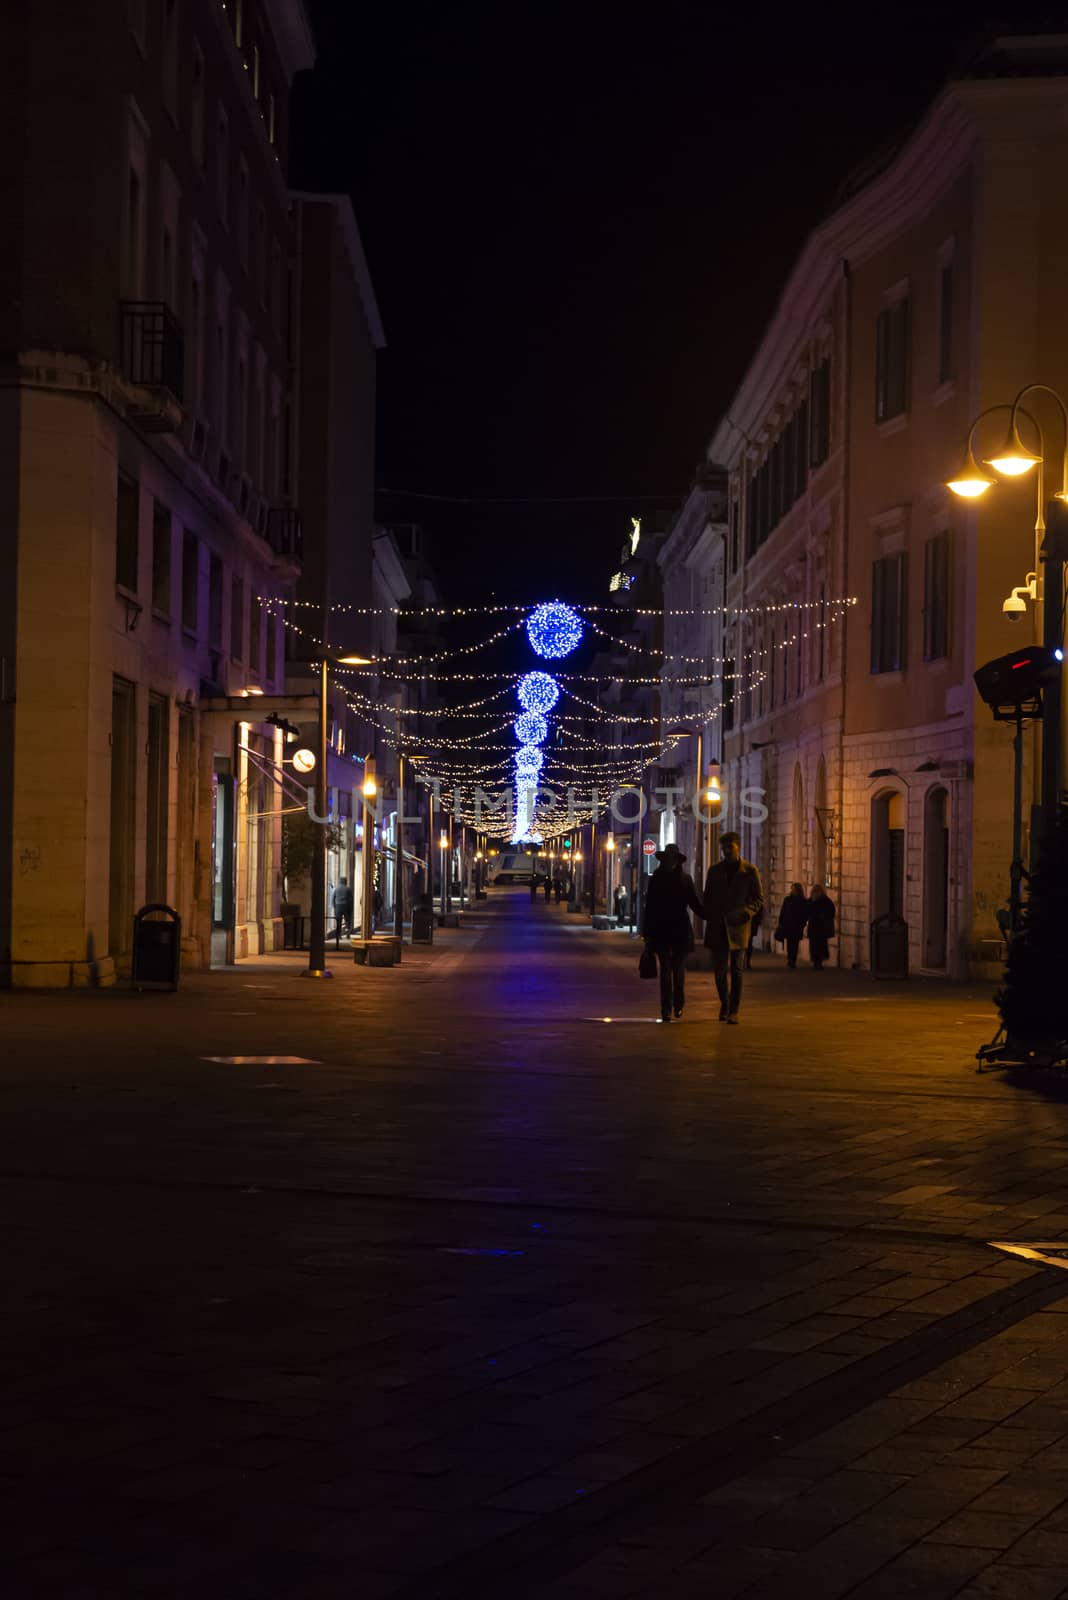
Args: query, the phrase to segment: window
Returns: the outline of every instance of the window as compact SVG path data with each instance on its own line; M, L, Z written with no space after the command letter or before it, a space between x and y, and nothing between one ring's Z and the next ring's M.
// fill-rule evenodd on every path
M809 466L817 467L827 460L830 449L830 405L831 399L830 360L828 356L810 373L808 406L809 428Z
M167 898L167 878L169 743L169 704L166 696L150 692L148 704L146 795L145 894L147 903L165 903Z
M798 499L804 494L807 484L808 460L808 426L809 406L807 398L802 400L794 416L795 438L794 458L795 466L794 495Z
M171 615L171 559L172 519L170 510L158 500L153 501L152 584L152 610L158 617L169 620Z
M205 108L205 63L202 49L195 40L192 47L192 86L190 131L192 156L195 168L199 173L203 173L205 164L205 147L204 130Z
M230 653L235 662L242 660L244 653L244 584L242 579L235 575L231 581Z
M210 558L209 571L209 608L208 631L209 646L217 651L222 649L223 585L223 565L220 557L212 553Z
M124 285L126 298L137 301L143 298L144 236L143 199L143 189L141 175L137 168L130 166L127 175L125 245L124 258Z
M877 422L885 422L905 413L908 408L908 382L909 302L907 296L902 296L898 301L880 311L877 324L876 374L876 390L875 405Z
M260 98L261 76L261 62L259 45L253 44L251 51L251 75L253 95L257 102Z
M259 685L262 673L262 606L253 598L249 611L249 664L250 682L254 685Z
M216 201L218 214L225 228L229 229L229 127L227 114L220 104L217 111L215 160L216 164Z
M949 382L953 376L953 263L950 259L941 266L939 277L939 358L938 381L940 385Z
M163 91L165 104L173 120L177 122L178 110L178 0L163 0Z
M930 661L946 657L949 652L949 632L950 580L951 566L949 533L944 533L927 541L925 547L924 600L924 640L923 649L924 659Z
M193 635L197 632L199 597L199 545L195 535L186 530L183 539L182 566L182 628Z
M750 722L753 718L754 696L753 690L754 662L754 655L752 649L746 649L743 654L743 690L744 694L743 717L746 722Z
M276 333L281 331L281 250L278 240L274 238L271 245L270 292L270 313L272 326Z
M266 636L266 678L269 683L273 683L277 673L277 624L272 607L265 607L264 624Z
M817 613L817 628L818 640L817 663L817 681L823 682L825 671L826 612L826 591L825 586L821 585L819 593L819 609Z
M732 573L737 571L739 559L739 513L738 502L736 498L731 501L729 516L730 559L730 569Z
M735 660L729 657L724 660L723 667L722 703L723 728L725 732L733 732L735 721Z
M244 39L244 5L243 0L233 0L234 39L239 49L243 46Z
M872 568L871 670L875 674L901 670L904 665L905 579L905 555L901 553L877 559Z
M273 147L276 142L276 104L274 92L269 92L267 96L267 107L266 118L268 138Z
M139 484L120 469L118 473L116 515L116 554L115 579L116 584L136 596L138 583L139 495Z
M236 229L239 257L243 266L248 270L249 260L249 172L246 160L243 156L239 160L236 205Z
M254 267L255 277L258 296L261 305L267 306L267 290L266 286L267 270L266 213L263 204L259 202L257 206L256 217L255 257Z

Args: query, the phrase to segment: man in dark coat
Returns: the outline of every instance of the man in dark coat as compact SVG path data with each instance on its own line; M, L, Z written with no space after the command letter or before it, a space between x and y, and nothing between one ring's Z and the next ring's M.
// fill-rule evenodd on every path
M645 896L642 933L646 943L656 952L659 968L662 1022L669 1023L682 1015L685 999L685 960L693 945L693 933L689 915L690 909L703 916L703 908L690 875L682 870L686 857L672 842L656 853L660 865L650 878Z
M756 867L741 858L739 834L727 831L719 839L723 859L710 868L705 883L705 943L711 950L715 980L720 1002L719 1021L737 1024L742 992L742 961L749 942L751 920L763 909L763 896L760 878Z
M784 898L779 915L775 938L785 943L788 967L796 968L799 947L809 915L809 903L802 884L794 881L789 895Z
M353 893L345 877L341 877L333 892L333 908L339 931L342 934L352 929Z

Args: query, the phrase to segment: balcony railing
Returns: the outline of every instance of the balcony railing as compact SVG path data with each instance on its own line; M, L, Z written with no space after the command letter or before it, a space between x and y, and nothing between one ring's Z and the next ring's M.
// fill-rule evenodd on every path
M267 518L267 540L275 554L298 562L302 560L303 544L303 530L299 511L292 507L272 507Z
M167 390L179 404L184 400L184 338L180 324L165 302L123 301L121 305L121 359L124 376L133 383L146 388Z

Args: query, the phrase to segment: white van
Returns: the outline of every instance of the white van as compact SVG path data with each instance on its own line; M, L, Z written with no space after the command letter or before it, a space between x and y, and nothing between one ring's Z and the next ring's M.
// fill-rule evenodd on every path
M530 884L532 873L537 870L537 860L530 852L514 851L503 851L495 857L491 857L488 862L486 880L489 885Z

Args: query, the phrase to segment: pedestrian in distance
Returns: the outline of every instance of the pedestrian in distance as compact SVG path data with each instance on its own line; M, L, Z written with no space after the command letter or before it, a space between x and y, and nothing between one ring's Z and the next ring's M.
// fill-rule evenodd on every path
M693 932L689 914L691 910L703 917L704 909L690 875L683 870L686 857L673 842L657 853L659 866L649 879L645 898L642 933L646 944L656 954L660 983L661 1019L665 1024L682 1015L685 1002L685 966L687 956L694 946Z
M547 872L544 883L544 897L547 904L551 902L552 890L552 881L551 877Z
M564 881L561 876L557 876L554 882L555 904L559 905L562 900L564 889Z
M746 971L751 970L755 938L763 919L763 909L751 919L749 934L749 940L745 950L743 966Z
M829 941L835 937L835 920L836 910L834 902L825 892L822 886L818 884L812 888L808 904L808 935L810 959L815 970L822 970L824 963L829 957Z
M373 917L372 924L373 927L377 926L380 917L384 907L384 903L380 888L376 886L374 890L372 904Z
M743 985L743 957L749 943L751 921L763 908L763 894L759 874L755 866L741 858L740 837L736 832L725 832L720 839L722 859L708 870L704 889L705 944L711 950L714 976L720 1003L719 1021L737 1024Z
M785 943L788 968L796 968L799 949L809 915L809 903L802 884L794 881L789 894L783 900L774 937L778 941Z
M339 934L350 932L352 928L353 894L346 877L342 876L334 889L332 899L335 918Z
M532 868L530 880L530 899L532 904L536 903L538 890L538 877L536 872Z

